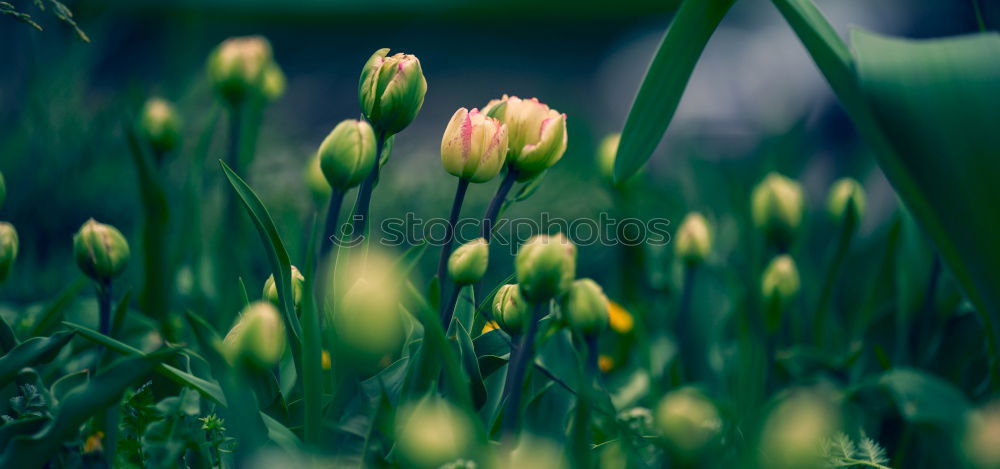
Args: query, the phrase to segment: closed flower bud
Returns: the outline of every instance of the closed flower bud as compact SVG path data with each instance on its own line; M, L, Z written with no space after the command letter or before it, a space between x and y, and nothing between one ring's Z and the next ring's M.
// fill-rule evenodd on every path
M293 295L294 306L298 309L302 296L303 288L305 280L300 271L293 265L291 268L291 283ZM263 298L276 305L280 304L275 280L272 273L265 282L262 293Z
M18 238L16 230L10 223L4 222L0 222L0 282L3 282L8 277L16 258L18 250Z
M272 62L272 51L270 43L262 36L231 37L219 44L209 57L207 66L209 79L218 94L226 101L232 105L241 102L251 95L262 92L266 71Z
M705 450L721 433L721 420L714 404L698 390L691 388L682 388L671 392L663 397L656 408L654 420L657 429L676 458L686 460L695 458Z
M833 218L839 221L844 219L849 213L853 213L854 220L857 221L861 219L864 213L866 200L865 191L859 182L851 178L842 178L834 183L829 194L827 204L828 211Z
M279 65L272 61L265 69L262 81L262 95L269 101L273 101L279 98L285 93L286 87L286 77Z
M515 269L522 295L530 304L539 304L553 298L560 297L568 291L575 277L576 259L576 246L561 233L554 236L540 235L534 236L521 246L515 258Z
M318 206L321 206L329 200L332 190L322 170L320 158L317 156L312 158L306 167L303 177L313 199Z
M422 106L427 88L419 60L413 55L398 53L388 57L389 49L385 48L375 52L364 65L359 82L359 100L364 115L380 133L390 135L398 133L410 124L416 116Z
M602 177L608 181L613 181L613 170L621 135L617 133L608 135L599 143L597 151L597 161Z
M336 288L339 295L338 307L333 310L332 324L336 333L338 348L335 355L348 357L348 362L365 372L377 369L384 357L395 355L401 348L405 337L401 307L402 293L399 286L404 284L391 259L376 251L371 251L366 260L354 260L345 270Z
M761 287L761 292L766 301L776 301L782 305L796 296L800 287L800 281L799 274L794 261L788 254L776 256L766 268L763 275Z
M823 448L826 443L840 428L840 414L828 399L812 391L797 391L773 408L766 420L762 429L759 454L761 467L780 469L802 469L823 467Z
M244 363L263 369L268 369L276 364L280 359L284 351L286 338L284 322L276 308L269 302L257 301L246 306L241 313L236 323L223 340L223 354L231 364Z
M712 234L707 221L700 213L692 212L684 218L677 232L675 243L675 255L687 264L692 265L699 264L705 261L711 251L712 243Z
M430 397L420 402L404 406L399 413L399 419L396 426L396 450L403 467L427 469L437 468L461 458L475 456L469 453L475 449L473 443L474 427L468 416L463 410L456 408L442 398Z
M179 116L173 106L166 100L159 98L150 98L146 102L142 110L139 122L139 130L143 138L153 150L155 154L161 154L173 150L179 142L181 133L181 124Z
M361 183L373 169L376 162L375 136L372 127L367 122L358 120L346 120L339 123L329 134L320 145L318 153L322 170L330 186L345 190L349 189Z
M497 175L505 162L508 146L508 138L507 127L496 119L488 117L476 109L470 111L460 107L449 122L442 138L441 147L442 162L446 171L455 176L477 183L489 181Z
M512 335L520 334L530 313L530 308L521 295L518 284L508 284L501 287L497 292L494 298L492 306L492 312L494 319L501 328Z
M497 118L508 126L509 149L506 161L519 171L518 181L528 180L544 171L556 163L563 155L567 147L566 116L540 102L535 98L524 100L517 97L504 95L501 99L491 101L482 111L488 115Z
M480 280L485 273L488 265L489 251L489 246L484 238L478 238L461 246L453 252L451 254L448 260L448 273L451 279L458 285L467 285L472 284Z
M795 181L776 173L769 173L764 180L755 187L752 193L752 217L755 224L774 243L784 247L791 243L802 221L804 205L804 194L800 185Z
M96 281L106 282L119 275L125 268L129 260L130 253L128 244L124 237L117 229L112 226L99 223L90 218L80 229L74 237L74 255L79 268L88 276Z
M967 419L963 443L964 452L974 468L991 469L1000 468L1000 401L995 401L979 409L970 413Z
M609 303L601 287L591 279L580 279L573 282L568 292L562 299L560 304L562 313L570 326L586 335L597 335L607 327L609 319Z

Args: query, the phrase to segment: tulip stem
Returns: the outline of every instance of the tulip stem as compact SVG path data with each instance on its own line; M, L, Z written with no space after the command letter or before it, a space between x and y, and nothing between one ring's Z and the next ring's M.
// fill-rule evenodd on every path
M483 219L481 230L481 236L488 242L490 241L493 227L498 216L500 210L515 182L519 172L512 166L508 166L508 170L489 205Z
M451 209L439 260L437 273L442 293L448 284L447 269L448 261L450 256L455 235L455 230L469 184L469 181L463 178L459 178ZM450 320L451 313L449 312L455 305L451 301L450 309L442 302L441 316L443 321L447 318ZM452 296L457 298L457 294L460 289L457 285L452 286L454 291ZM447 322L443 322L444 328L447 328Z
M853 209L849 209L843 222L834 254L825 274L821 292L813 314L813 326L814 342L817 346L824 347L824 337L829 336L828 323L828 304L832 295L836 280L847 255L857 223L857 217Z
M698 373L703 369L698 359L701 355L698 345L700 338L698 333L699 329L693 325L690 311L694 288L697 269L696 266L688 264L684 268L683 282L679 306L675 323L675 334L679 348L679 361L681 365L681 378L687 381L695 381L699 378Z
M534 339L539 325L541 314L545 303L534 304L534 310L530 319L528 330L522 335L518 344L512 348L510 360L508 364L508 372L500 402L506 402L501 433L506 444L510 445L512 450L515 442L513 437L517 429L520 413L520 403L526 369L527 364L533 360Z
M443 328L447 331L452 319L457 302L459 296L463 286L457 284L453 286L451 293L447 302L442 304L443 307L441 311L441 320Z
M338 236L337 230L339 218L345 196L345 191L339 188L333 187L327 211L323 237L320 241L319 251L317 257L317 262L329 253L337 240L334 238Z
M110 332L111 316L112 288L110 279L99 280L97 286L97 295L99 310L99 332L103 335L108 335Z
M369 215L371 198L374 187L378 179L381 166L380 162L381 158L381 154L385 146L386 137L386 133L382 132L378 134L376 141L376 161L373 169L364 180L359 189L354 210L352 237L352 245L364 237Z

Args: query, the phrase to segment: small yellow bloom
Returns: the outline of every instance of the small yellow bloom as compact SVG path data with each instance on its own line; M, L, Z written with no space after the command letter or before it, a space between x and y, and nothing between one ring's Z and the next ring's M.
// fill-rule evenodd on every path
M608 303L609 322L611 329L620 334L627 334L633 329L634 323L633 316L621 305L613 301L609 300Z
M606 373L610 372L615 366L615 362L613 358L607 355L602 354L598 358L598 367L602 373Z
M325 370L329 370L332 368L332 364L331 357L329 352L323 349L321 359L322 368Z
M494 321L488 321L483 327L481 333L481 335L483 335L494 330L498 329L499 327L498 323Z
M85 454L97 452L103 452L103 446L102 441L105 435L102 431L98 431L87 437L84 446L83 451Z

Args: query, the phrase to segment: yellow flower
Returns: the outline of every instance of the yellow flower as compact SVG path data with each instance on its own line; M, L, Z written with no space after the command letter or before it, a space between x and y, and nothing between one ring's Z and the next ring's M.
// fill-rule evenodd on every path
M620 334L627 334L633 329L634 323L633 316L621 305L609 299L608 304L609 322L611 329Z
M486 333L490 332L499 328L499 326L497 322L493 321L490 321L485 324L484 325L481 332L481 335L485 335Z
M613 358L607 355L602 354L598 358L598 367L602 373L606 373L610 372L615 366L615 362Z
M97 452L103 452L103 446L102 441L105 435L102 431L98 431L88 436L85 442L83 450L84 454L87 454Z
M328 351L324 350L322 352L321 360L322 368L325 370L329 370L332 368L332 364L331 357Z

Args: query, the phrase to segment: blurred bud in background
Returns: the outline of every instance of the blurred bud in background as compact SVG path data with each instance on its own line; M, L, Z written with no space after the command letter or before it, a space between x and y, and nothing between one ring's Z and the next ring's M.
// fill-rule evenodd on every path
M576 275L576 246L561 233L553 236L538 235L531 238L520 247L515 258L515 269L522 296L531 304L539 304L554 298L560 297L568 291Z
M245 307L234 325L223 340L223 354L232 365L244 364L267 371L279 361L284 350L286 337L284 323L277 309L270 302L258 301L250 304Z
M332 190L323 172L319 155L311 159L307 165L304 172L303 177L311 196L317 207L322 207L330 198Z
M126 268L130 256L130 252L128 244L124 237L115 227L99 223L91 217L80 229L74 237L74 255L79 268L90 278L99 282L106 282L119 275Z
M478 238L462 245L451 254L448 260L448 273L450 278L458 285L469 285L477 282L482 278L488 268L489 246L484 238Z
M399 412L396 427L396 449L402 467L426 469L437 468L460 459L471 459L474 455L474 425L469 416L446 401L437 397L430 397L416 403L404 406Z
M827 202L827 208L830 215L834 220L841 221L851 212L855 218L855 222L860 220L864 214L866 200L865 191L859 182L852 178L842 178L834 183L831 187Z
M997 400L973 412L968 416L964 437L963 446L967 459L975 469L1000 469L1000 400Z
M348 119L341 122L331 131L321 144L317 153L323 173L329 185L342 190L347 190L361 183L373 169L376 162L376 148L375 136L371 125L364 121Z
M502 329L512 335L520 334L530 313L530 307L521 296L519 286L515 284L508 284L501 287L496 294L493 301L492 310L494 319Z
M359 99L362 111L367 119L380 134L391 135L398 133L411 123L422 107L427 87L427 83L422 71L420 62L416 56L400 53L388 57L389 49L385 48L377 51L372 55L363 67L359 82Z
M609 183L614 183L613 170L621 135L617 132L606 136L600 142L597 148L597 163L601 172L601 176Z
M294 306L298 308L301 301L305 278L294 264L291 268L291 283L293 295ZM261 297L275 305L280 305L276 283L272 273L265 282Z
M142 139L148 143L154 154L159 158L164 154L173 150L178 146L182 131L180 118L172 104L161 98L154 97L147 100L143 106L139 120L138 127Z
M262 95L269 101L273 101L279 98L285 93L286 87L286 78L284 73L279 65L272 61L264 70L262 86Z
M332 323L337 340L337 349L334 355L348 357L346 361L366 372L377 369L384 357L393 357L401 348L404 338L403 322L401 306L402 293L401 288L405 283L391 258L384 252L371 250L365 259L360 256L352 256L350 263L336 280L335 290L339 296L338 306L333 309Z
M567 147L566 116L540 102L535 98L524 100L514 96L503 95L501 99L492 100L484 107L482 112L503 122L508 128L509 149L507 157L507 162L519 171L518 180L523 181L533 178L553 165L561 159Z
M692 212L685 216L677 232L675 240L675 255L687 265L697 265L703 263L710 253L712 245L712 233L707 221L699 212Z
M5 281L11 271L17 256L18 250L18 237L14 226L7 222L0 222L0 282Z
M765 319L767 328L772 331L776 330L780 325L783 312L799 292L800 284L800 277L794 260L786 253L773 258L764 271L761 282L761 293L765 306Z
M600 286L594 281L590 279L580 279L573 282L566 295L562 297L560 304L562 314L570 326L588 336L596 336L607 327L609 319L609 307L608 300Z
M507 127L496 119L487 117L476 109L469 111L461 107L453 116L448 124L441 141L441 152L442 164L447 172L457 177L477 183L485 182L494 178L504 166L508 147L508 134Z
M672 458L680 462L696 460L714 442L721 432L722 422L714 404L699 391L693 388L683 388L669 392L661 399L655 411L654 424L670 451Z
M273 60L272 49L267 39L261 36L231 37L218 45L209 56L207 67L208 76L214 88L221 98L229 104L234 105L241 103L250 96L254 94L262 94L264 90L265 75Z
M752 216L754 224L762 231L771 243L782 249L786 249L794 239L803 219L804 201L804 193L800 184L795 181L772 171L754 189L752 193Z
M840 429L841 416L833 401L825 393L809 390L795 390L773 408L767 417L761 432L760 449L760 462L762 467L778 469L817 469L823 467L824 446Z
M570 467L566 458L563 448L551 441L539 436L527 434L521 437L519 445L512 453L508 464L497 466L507 469L566 469Z

